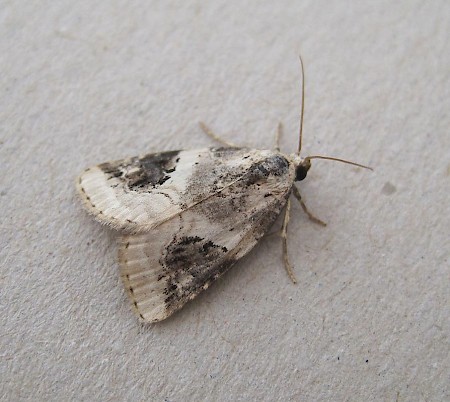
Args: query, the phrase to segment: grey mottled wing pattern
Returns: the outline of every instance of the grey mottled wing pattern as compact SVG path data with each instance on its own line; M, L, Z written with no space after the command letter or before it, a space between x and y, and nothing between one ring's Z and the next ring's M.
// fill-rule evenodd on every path
M156 229L140 234L125 235L120 238L119 257L122 278L136 312L143 321L153 322L165 319L202 291L208 287L238 260L250 251L264 234L279 214L289 196L294 174L293 166L281 154L269 152L257 162L251 165L238 180L159 225Z

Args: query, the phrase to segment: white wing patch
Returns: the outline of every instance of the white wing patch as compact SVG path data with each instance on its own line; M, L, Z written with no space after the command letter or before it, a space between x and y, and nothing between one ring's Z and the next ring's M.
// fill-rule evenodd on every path
M239 179L252 165L272 155L272 151L260 151L241 148L213 148L187 151L173 151L147 155L101 164L85 170L77 179L77 187L86 208L100 222L118 230L134 233L141 233L152 229L195 204L212 195Z
M269 173L266 164L262 163L255 169L250 169L236 182L219 192L186 210L147 233L121 236L119 243L119 260L122 278L136 312L142 321L155 322L165 319L202 291L207 288L229 268L252 249L277 217L284 205L291 189L293 170L287 163L282 175L275 176Z

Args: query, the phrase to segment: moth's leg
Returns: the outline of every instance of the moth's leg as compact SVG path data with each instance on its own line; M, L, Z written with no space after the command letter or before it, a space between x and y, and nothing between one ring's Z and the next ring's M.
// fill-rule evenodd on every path
M309 212L306 206L301 197L301 195L297 187L294 184L293 189L293 194L299 202L303 210L307 215L309 219L313 222L325 227L327 224L318 218L313 215L313 214Z
M284 218L283 223L281 230L282 243L283 251L283 255L284 263L287 273L294 284L297 283L293 270L292 266L289 260L288 254L287 243L287 229L290 217L290 209L291 205L290 203L290 199L288 199L286 206Z
M275 149L276 151L280 151L280 139L283 133L283 127L282 122L279 122L277 128L275 140Z
M215 134L214 133L205 123L199 121L199 125L203 132L208 136L214 140L222 144L227 147L238 148L239 148L239 146L232 143L224 140Z

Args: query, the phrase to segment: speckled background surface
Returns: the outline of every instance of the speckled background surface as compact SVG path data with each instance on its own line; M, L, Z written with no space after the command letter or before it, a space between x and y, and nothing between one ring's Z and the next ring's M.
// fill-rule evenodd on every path
M1 210L0 239L0 399L8 401L26 400L179 401L218 400L339 400L441 401L450 399L450 261L450 114L450 5L448 1L285 1L275 2L185 1L60 1L3 1L0 5L0 199ZM296 148L299 106L299 54L300 50L305 62L307 86L303 154L335 155L375 166L375 173L318 160L300 189L310 209L329 223L325 230L309 222L297 204L292 209L289 246L299 284L293 285L283 270L280 239L268 237L215 285L164 323L142 327L133 316L119 279L114 234L87 217L76 197L73 179L85 166L150 151L200 147L214 144L196 127L199 120L206 121L227 140L270 149L278 120L285 122L284 150L291 153Z

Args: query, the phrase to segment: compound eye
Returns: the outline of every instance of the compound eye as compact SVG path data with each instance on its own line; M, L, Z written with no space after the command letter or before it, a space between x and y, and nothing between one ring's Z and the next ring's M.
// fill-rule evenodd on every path
M299 165L296 170L296 176L295 181L300 181L306 178L309 167L307 167L303 165Z

